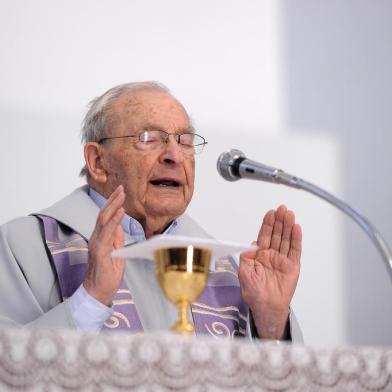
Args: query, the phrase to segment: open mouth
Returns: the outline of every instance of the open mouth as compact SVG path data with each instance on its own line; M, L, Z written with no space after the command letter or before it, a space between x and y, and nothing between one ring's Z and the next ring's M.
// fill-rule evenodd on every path
M174 188L178 188L180 186L179 182L175 181L176 180L161 179L158 179L150 181L151 184L158 187Z

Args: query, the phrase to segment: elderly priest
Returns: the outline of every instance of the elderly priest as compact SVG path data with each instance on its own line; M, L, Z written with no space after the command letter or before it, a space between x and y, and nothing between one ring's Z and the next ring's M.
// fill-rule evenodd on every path
M177 317L176 307L163 296L156 279L153 263L147 259L132 263L111 256L112 251L126 244L146 240L157 234L209 237L205 230L185 213L193 194L195 171L195 155L203 150L206 141L193 127L185 109L163 85L152 81L116 86L92 101L84 120L82 135L84 146L85 166L82 171L87 183L49 208L26 217L16 219L2 226L0 232L0 327L23 326L33 329L66 328L95 333L118 330L134 333L168 330ZM265 215L256 242L260 249L241 254L239 264L231 257L216 261L214 270L210 271L207 287L196 303L192 304L191 312L197 334L228 336L250 335L266 339L301 340L301 335L290 306L299 275L301 248L301 228L295 221L294 213L281 206Z

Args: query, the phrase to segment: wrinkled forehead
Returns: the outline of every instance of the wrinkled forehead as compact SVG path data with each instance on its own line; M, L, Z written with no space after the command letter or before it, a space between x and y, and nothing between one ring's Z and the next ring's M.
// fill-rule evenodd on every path
M136 91L128 92L117 98L113 105L112 110L117 128L121 131L138 131L144 129L161 129L170 132L177 132L191 129L190 119L183 105L173 97L167 93L155 90L142 90Z

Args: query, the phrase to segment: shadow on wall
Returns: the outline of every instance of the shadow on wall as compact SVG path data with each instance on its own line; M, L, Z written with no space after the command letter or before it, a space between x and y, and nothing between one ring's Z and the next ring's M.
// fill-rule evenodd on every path
M316 1L300 0L294 1L284 0L285 73L287 90L287 103L288 127L296 132L308 132L313 134L318 130L334 134L340 141L343 153L342 162L343 194L339 196L358 209L373 222L390 245L392 244L392 156L389 151L392 141L392 80L390 71L392 67L392 3L388 0L359 0L354 2L348 0ZM380 257L371 242L367 241L360 229L347 219L344 227L345 263L343 269L345 285L345 298L347 310L348 340L351 345L392 345L392 285ZM318 185L324 184L321 177ZM334 317L326 313L325 317Z

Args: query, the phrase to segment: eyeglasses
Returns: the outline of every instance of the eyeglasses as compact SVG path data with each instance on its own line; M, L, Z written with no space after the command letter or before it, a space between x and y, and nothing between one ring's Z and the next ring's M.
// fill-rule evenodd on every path
M140 150L154 150L160 148L169 142L169 137L173 136L182 149L184 153L189 156L193 156L195 154L199 154L203 151L204 147L207 143L205 139L201 136L191 132L187 132L179 134L170 134L162 130L145 130L137 135L131 135L107 137L102 138L97 142L101 144L107 140L125 138L135 138L139 140L134 141Z

